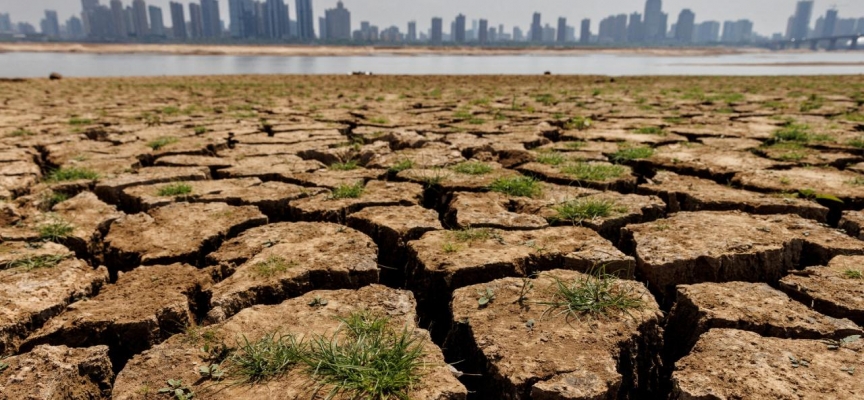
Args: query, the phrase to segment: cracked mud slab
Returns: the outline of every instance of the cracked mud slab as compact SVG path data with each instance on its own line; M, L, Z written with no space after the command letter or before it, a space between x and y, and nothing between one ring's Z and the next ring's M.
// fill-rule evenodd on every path
M860 274L864 269L864 257L858 256L838 256L824 266L809 267L802 271L797 271L781 279L779 283L779 288L791 297L796 299L822 313L837 318L848 318L864 328L864 281Z
M106 345L86 348L69 348L65 346L39 346L30 352L4 359L3 364L7 366L0 374L0 400L31 399L61 400L66 399L97 399L109 397L114 376Z

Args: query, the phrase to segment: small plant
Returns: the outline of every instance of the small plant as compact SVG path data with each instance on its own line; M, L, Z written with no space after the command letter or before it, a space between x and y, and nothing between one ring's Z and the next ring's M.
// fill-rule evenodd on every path
M851 140L847 143L848 145L859 149L864 149L864 136L862 136Z
M592 124L592 119L585 117L578 116L572 118L564 124L564 129L571 130L577 130L582 131L586 130L590 128Z
M432 172L424 172L420 173L412 174L412 178L416 179L422 182L427 188L439 185L445 180L451 176L449 172L442 169L437 168L432 170Z
M67 168L60 168L49 173L45 180L50 183L62 182L80 180L95 180L99 178L99 174L89 169L73 167Z
M178 379L167 380L167 386L162 388L158 390L158 393L163 394L168 394L172 395L177 400L188 400L193 399L195 395L193 391L188 386L184 385L182 380Z
M632 310L638 310L645 306L641 296L636 294L631 286L621 283L617 277L605 273L602 268L598 271L584 275L571 281L566 281L553 275L554 285L552 299L537 303L548 307L544 314L564 315L568 319L586 316L591 318L608 317L618 313L628 314Z
M364 182L360 181L354 184L346 184L340 185L333 189L330 198L333 199L338 199L357 198L361 197L365 190L365 186Z
M494 237L498 237L498 234L490 228L473 228L470 227L457 231L452 232L453 237L456 241L461 243L478 241L482 240L486 240Z
M563 154L555 152L541 152L536 157L536 161L541 164L557 166L562 164L566 162L567 158Z
M811 94L801 105L800 110L802 112L808 112L822 108L824 104L824 100L819 96L815 94Z
M513 177L499 178L490 184L489 189L491 191L505 194L509 196L526 197L532 197L539 196L542 192L542 184L537 180L533 178L524 176Z
M648 126L646 127L641 127L634 130L635 133L642 134L655 135L659 135L661 136L666 135L666 133L663 129L663 128L655 126Z
M93 123L94 122L90 119L83 118L77 117L73 117L69 120L69 124L73 126L89 125Z
M277 275L282 274L292 267L296 266L296 263L286 261L283 257L277 256L270 256L267 260L258 263L253 266L258 275L268 278Z
M487 164L481 162L471 161L458 164L452 167L453 170L458 173L470 175L483 175L489 173L493 170L493 167Z
M145 144L153 150L157 151L167 146L178 142L178 139L175 137L161 137Z
M203 126L196 126L194 129L194 133L197 135L201 135L207 132L207 128Z
M857 177L845 182L849 185L856 186L864 186L864 177Z
M375 118L370 118L369 121L374 124L385 125L389 123L388 119L383 117L373 117Z
M494 301L495 297L495 293L491 288L487 287L484 291L478 291L478 305L480 308L484 308Z
M449 241L446 241L442 246L442 250L446 253L450 254L455 253L459 251L459 247L453 243Z
M571 176L578 180L597 181L603 181L614 178L620 177L628 171L624 166L580 162L578 163L565 165L560 168L561 172Z
M615 201L602 199L586 198L588 199L578 199L564 202L552 208L558 214L550 220L557 221L569 221L575 223L579 223L583 221L610 216L614 212L626 212L627 208L618 206Z
M545 93L537 96L535 98L536 101L543 104L545 106L549 106L553 105L558 102L552 94Z
M5 370L9 368L9 364L6 363L2 361L4 359L0 358L0 373L4 372Z
M242 342L238 343L238 350L230 359L234 372L243 377L246 382L253 383L260 383L282 375L302 360L304 348L292 335L284 336L273 333L264 336L257 341L251 342L244 336Z
M199 374L202 378L207 379L220 380L224 375L224 371L220 367L220 365L216 364L211 364L207 365L199 366Z
M620 149L616 152L610 155L610 160L614 163L619 164L639 159L650 158L654 153L654 149L647 147L628 147Z
M157 191L158 196L167 197L171 197L184 196L192 193L193 189L190 185L183 183L177 183L164 186Z
M410 169L414 167L414 162L410 159L405 159L400 161L396 164L389 168L389 171L394 174L397 173Z
M525 307L528 299L528 295L533 288L533 283L530 278L526 277L522 279L522 284L519 296L515 303L518 303L520 306Z
M8 137L18 137L31 136L35 135L34 133L28 130L24 129L18 129L14 131L6 134L5 136Z
M0 267L0 269L17 269L19 268L26 272L37 269L52 268L57 266L57 265L68 257L65 255L36 255L10 261Z
M329 167L330 170L339 171L349 171L357 169L359 167L357 161L353 160L347 160L349 161L333 163Z
M864 279L864 272L861 271L863 270L857 269L850 269L852 268L844 270L842 274L844 278L849 279L853 279L860 280Z
M43 211L50 211L54 206L67 200L68 200L68 195L64 193L60 192L43 192L40 200L39 209Z
M324 307L328 305L329 301L320 297L315 296L308 304L311 307Z
M583 148L587 143L583 141L567 141L569 142L565 142L564 146L569 149L577 150Z
M40 239L52 242L59 242L69 237L74 230L74 227L59 218L55 218L50 222L43 224L38 227L38 231Z

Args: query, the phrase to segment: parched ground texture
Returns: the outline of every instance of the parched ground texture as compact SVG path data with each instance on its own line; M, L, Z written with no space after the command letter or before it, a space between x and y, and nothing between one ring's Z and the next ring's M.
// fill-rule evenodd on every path
M352 399L773 399L864 398L864 165L864 77L714 78L506 77L246 76L232 77L0 80L0 399ZM322 355L361 350L374 346L405 346L416 353L402 383L380 392L381 382L349 387L313 361ZM357 376L382 372L381 354L355 358ZM248 361L255 353L268 363L269 375L251 375Z

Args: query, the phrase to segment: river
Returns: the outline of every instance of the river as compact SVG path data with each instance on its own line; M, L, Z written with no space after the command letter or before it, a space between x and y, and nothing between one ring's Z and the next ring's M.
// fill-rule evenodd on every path
M721 75L725 76L861 74L864 70L864 51L852 52L784 53L757 53L709 56L664 56L624 54L546 55L468 56L438 55L398 56L291 56L182 55L150 54L28 53L22 52L0 53L0 78L47 77L52 71L73 77L168 76L254 74L345 74L355 71L370 71L376 74L391 74L484 75L489 74L526 75L543 73L622 76L643 75Z

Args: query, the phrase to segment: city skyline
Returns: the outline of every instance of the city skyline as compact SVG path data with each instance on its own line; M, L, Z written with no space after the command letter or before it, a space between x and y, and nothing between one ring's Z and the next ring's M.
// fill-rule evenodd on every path
M551 0L538 4L515 2L504 7L493 7L501 1L478 0L467 3L448 0L434 1L413 1L411 7L405 7L404 0L348 0L344 6L352 11L352 21L369 21L380 27L399 26L404 32L408 21L417 21L417 32L427 32L431 27L431 17L439 17L446 21L451 21L460 13L466 15L468 20L487 19L493 27L502 24L508 27L518 26L526 30L530 27L532 13L539 12L545 17L543 22L554 26L559 17L564 17L574 25L586 18L592 19L592 31L597 32L599 21L611 15L626 14L644 11L644 0L596 0L580 3L577 7L567 0ZM764 35L786 32L787 18L793 13L797 0L728 0L719 5L714 0L663 0L664 11L674 20L684 8L689 9L696 13L697 22L712 20L720 21L746 19L753 21L757 32ZM9 13L15 22L27 22L38 28L46 10L57 10L59 21L67 21L72 14L80 17L81 2L77 0L29 0L25 2L14 0L0 0L0 13ZM833 4L840 10L841 18L864 16L864 1L828 1L816 0L813 12L813 19L826 14ZM324 10L336 7L337 0L313 0L311 5L314 11L313 22L324 16ZM228 17L229 13L228 0L219 0L220 13L227 29L230 24ZM171 0L149 0L146 4L157 6L167 13ZM296 15L296 7L293 0L287 2L292 20ZM184 6L188 18L188 0L178 0ZM449 32L449 22L445 22L444 30ZM108 5L109 0L101 0L102 5ZM132 0L125 0L124 4L129 5ZM165 17L166 26L171 17Z
M533 12L524 38L519 23L509 28L481 16L479 20L460 13L450 22L449 31L440 17L430 18L430 30L418 33L417 20L404 21L399 25L380 27L369 21L361 21L359 30L353 30L350 10L339 0L335 7L323 10L323 16L316 17L314 0L294 0L295 19L291 19L290 0L202 0L188 3L189 20L185 19L184 1L170 3L168 17L164 15L158 0L132 0L128 5L121 0L111 0L105 5L96 0L80 0L82 10L80 20L74 15L61 23L56 10L45 10L38 30L30 23L9 24L11 15L0 13L0 32L10 32L10 26L19 33L32 34L39 32L49 37L72 39L138 41L202 39L221 41L229 39L312 42L316 40L370 42L430 41L434 44L449 42L457 44L524 41L540 44L559 43L640 44L663 43L686 45L694 43L746 43L785 39L799 40L811 37L864 33L864 17L844 18L836 8L830 9L813 24L815 0L797 0L792 14L787 20L785 32L775 32L771 37L759 35L752 20L745 18L720 21L697 15L691 8L684 8L676 15L665 6L676 0L644 0L644 8L635 12L608 15L597 22L595 32L590 18L583 18L578 25L580 36L576 37L577 23L570 25L566 16L544 15L540 12ZM227 14L221 10L226 4L228 8ZM181 21L185 22L182 27L175 26ZM166 20L172 23L171 27L165 25Z

